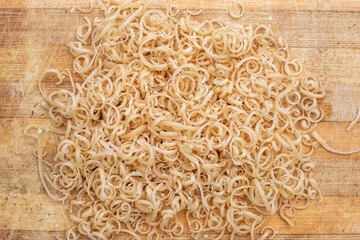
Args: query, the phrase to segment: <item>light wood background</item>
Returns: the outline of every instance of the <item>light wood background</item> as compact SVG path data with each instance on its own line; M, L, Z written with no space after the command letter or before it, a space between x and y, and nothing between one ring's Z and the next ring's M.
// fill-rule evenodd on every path
M87 0L0 0L0 239L55 239L54 234L64 239L64 232L72 226L67 214L67 207L50 199L42 188L39 180L36 160L32 155L33 140L23 136L23 128L31 123L40 124L46 122L46 116L39 106L41 99L37 84L40 73L48 67L62 69L71 66L72 59L65 44L74 39L75 28L82 22L83 14L77 11L71 12L73 6L87 6ZM264 23L272 25L275 33L287 39L292 48L292 52L308 69L321 77L325 85L327 93L322 105L326 114L325 121L319 124L318 131L332 146L344 150L349 150L360 146L360 123L350 132L344 131L360 106L360 1L356 0L282 0L254 1L244 0L246 11L244 17L238 21L244 23ZM295 226L291 227L277 217L270 217L267 222L278 230L277 239L286 240L324 239L347 240L360 239L360 154L344 156L329 153L319 147L313 156L316 166L315 177L320 184L324 198L323 202L314 201L308 209L296 212ZM209 18L220 17L233 21L229 16L227 10L231 2L224 0L190 0L177 0L173 2L185 9L203 9L204 13L196 18L200 20ZM50 91L55 87L49 82L44 87ZM176 239L189 239L188 233ZM100 12L97 10L87 15L96 15ZM121 239L125 236L119 236L115 239ZM238 239L249 239L245 237Z

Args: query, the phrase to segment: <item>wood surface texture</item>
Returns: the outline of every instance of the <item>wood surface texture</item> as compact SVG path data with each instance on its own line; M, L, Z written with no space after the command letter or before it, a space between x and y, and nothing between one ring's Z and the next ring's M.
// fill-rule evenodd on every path
M47 196L40 183L36 160L32 155L34 140L23 136L23 130L29 123L42 124L47 122L45 113L39 105L41 98L38 88L38 80L41 72L50 67L60 69L71 68L72 58L65 44L73 39L76 28L82 21L84 15L92 17L100 13L98 9L86 14L70 10L75 6L88 6L88 0L0 0L0 189L0 239L56 239L54 234L64 240L64 232L72 226L67 214L67 206L52 200ZM292 54L303 63L307 69L321 77L327 92L325 99L321 103L326 115L325 120L319 124L317 130L330 145L342 150L354 149L360 146L360 122L348 133L345 129L360 107L360 0L266 0L243 1L246 11L242 19L236 20L230 18L227 10L232 1L222 0L177 0L173 2L183 9L203 9L203 14L194 18L201 20L217 17L246 24L255 23L271 24L276 35L282 35L289 43L292 48ZM278 232L276 239L283 240L327 239L342 240L360 240L360 154L348 155L344 156L330 153L319 147L312 156L316 166L315 175L324 196L323 202L313 201L308 209L297 212L293 219L295 227L289 226L277 216L268 218L267 222L276 228ZM44 82L44 87L48 92L58 87L49 82ZM175 238L184 240L191 239L188 232L184 236ZM123 239L125 235L119 235L114 239ZM237 239L249 239L248 235Z

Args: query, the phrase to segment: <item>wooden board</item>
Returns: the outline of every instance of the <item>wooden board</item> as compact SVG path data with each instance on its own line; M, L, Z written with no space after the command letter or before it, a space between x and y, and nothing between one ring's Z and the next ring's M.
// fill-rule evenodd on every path
M62 69L71 67L71 57L65 44L73 39L76 26L81 23L83 14L76 11L70 12L74 5L87 7L88 0L0 0L0 151L0 239L55 239L54 234L64 239L64 232L72 225L67 215L67 206L55 202L48 198L41 186L38 175L36 161L32 155L32 140L23 136L23 128L31 123L46 123L46 116L39 106L41 98L38 89L38 78L42 71L48 67ZM237 21L244 23L262 23L271 24L275 32L287 39L293 49L292 53L310 70L322 78L327 92L325 99L321 104L325 110L326 118L324 122L320 123L317 131L334 147L347 150L360 146L360 123L349 133L344 130L360 106L360 1L356 0L253 0L243 1L247 10L243 18ZM287 240L323 239L350 240L360 239L360 154L342 156L330 153L320 148L314 153L313 158L317 165L315 177L320 184L324 198L323 202L314 201L308 209L298 212L293 220L296 225L292 228L276 216L266 220L279 231L276 239ZM200 20L217 17L233 21L226 12L231 1L221 0L177 0L172 1L184 9L203 9L204 13L196 18ZM45 88L51 90L54 86L45 82ZM189 239L189 233L176 239ZM96 9L92 14L100 13ZM115 239L121 239L125 236L119 236ZM245 237L238 239L249 239Z

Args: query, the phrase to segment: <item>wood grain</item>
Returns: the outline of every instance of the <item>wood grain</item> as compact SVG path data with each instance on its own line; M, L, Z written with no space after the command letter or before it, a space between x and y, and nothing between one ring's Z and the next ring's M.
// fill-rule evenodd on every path
M87 7L88 0L2 0L0 4L0 145L1 152L0 157L0 239L55 239L54 235L64 238L64 232L72 225L67 216L67 206L55 202L48 198L40 184L36 162L32 154L32 140L23 136L23 128L29 124L47 124L46 116L39 104L41 98L38 89L37 80L43 70L50 67L60 69L71 68L72 59L65 44L73 39L76 26L80 24L84 14L70 10L75 6ZM360 145L360 122L356 125L351 133L344 130L360 106L360 2L356 0L266 0L243 1L247 10L243 18L238 20L244 24L255 23L271 24L275 33L287 39L292 48L292 54L303 63L308 70L320 76L324 83L327 93L322 105L326 115L325 121L319 124L317 131L334 147L345 150L354 149ZM278 230L277 239L288 240L322 239L351 240L360 239L360 159L360 154L343 156L330 153L320 148L315 151L313 158L317 166L314 173L324 196L324 202L313 201L309 209L298 211L294 219L295 227L290 227L278 217L271 217L266 221ZM227 10L232 1L220 0L177 0L171 1L184 9L204 9L204 14L195 18L200 20L217 17L221 17L230 21L235 21L228 16ZM50 82L44 82L43 87L49 92L57 88ZM186 234L175 239L187 240L191 238ZM96 8L93 13L85 15L93 17L100 13ZM123 239L125 235L120 235L115 239ZM247 235L237 239L248 239Z

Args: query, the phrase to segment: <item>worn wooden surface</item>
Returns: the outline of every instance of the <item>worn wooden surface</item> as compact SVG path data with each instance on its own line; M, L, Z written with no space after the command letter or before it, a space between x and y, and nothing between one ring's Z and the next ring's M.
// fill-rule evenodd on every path
M72 225L67 216L67 206L55 202L48 198L41 186L38 175L36 161L31 153L33 141L23 136L23 129L30 123L40 124L46 122L46 116L39 106L41 98L37 86L38 77L43 70L49 67L61 69L71 66L71 58L65 44L73 39L76 26L82 22L82 13L69 11L76 5L86 7L88 0L0 0L0 166L0 239L55 239L54 234L64 239L64 232ZM319 124L318 131L332 146L345 150L353 149L360 146L360 122L356 125L352 132L345 132L346 127L360 106L360 1L356 0L284 0L250 1L244 1L246 12L243 18L237 21L244 23L266 23L272 25L276 33L287 39L293 49L292 53L306 65L307 69L317 74L323 79L327 93L325 100L321 103L326 113L326 120ZM314 201L308 209L298 212L293 220L296 227L290 227L277 217L268 218L268 222L278 230L277 239L288 240L322 239L349 240L360 239L360 154L344 156L329 153L320 148L316 150L313 158L317 165L315 177L320 184L324 198L323 202ZM233 21L226 12L231 1L221 0L175 0L181 8L203 9L204 13L196 18L201 19L220 17ZM51 90L55 86L45 82L45 88ZM189 233L176 239L189 239ZM98 14L98 10L86 15ZM124 235L116 237L121 240Z

